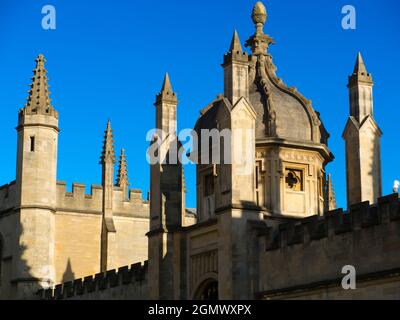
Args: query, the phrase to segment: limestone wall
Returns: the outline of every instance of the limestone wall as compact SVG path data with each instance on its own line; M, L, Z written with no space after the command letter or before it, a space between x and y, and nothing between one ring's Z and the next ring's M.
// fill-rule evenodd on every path
M95 185L91 186L91 194L85 194L85 185L74 183L72 187L72 192L66 192L66 184L58 181L57 186L56 238L56 283L61 283L85 276L89 274L95 274L100 271L101 232L102 222L102 187ZM148 243L146 234L149 230L149 207L147 202L142 200L142 193L138 190L131 190L129 201L124 200L122 189L114 187L114 199L113 212L116 231L116 251L111 253L118 266L128 265L135 261L142 261L147 259Z
M328 214L322 219L315 217L307 218L300 222L282 225L278 228L269 228L261 235L260 242L261 253L259 259L259 291L263 293L261 297L277 296L281 293L288 295L296 292L297 297L309 294L310 288L317 288L322 286L323 293L315 293L314 297L329 298L343 296L366 297L370 294L382 297L377 293L387 289L384 297L389 297L387 292L391 292L393 297L398 296L394 287L398 288L398 282L388 285L375 284L375 289L362 291L342 292L339 279L344 276L341 272L344 265L353 265L356 269L358 278L364 281L373 278L380 281L392 273L397 274L393 270L400 269L400 203L398 194L378 199L378 205L370 206L368 202L352 206L349 213L344 213L340 210Z

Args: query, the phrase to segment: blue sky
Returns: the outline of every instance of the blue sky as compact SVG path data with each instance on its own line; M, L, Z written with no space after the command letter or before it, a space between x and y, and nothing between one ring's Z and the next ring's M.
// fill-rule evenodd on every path
M228 50L233 31L236 27L243 42L255 32L250 17L254 0L184 1L180 0L138 1L114 1L0 0L0 67L2 74L0 80L1 132L0 186L15 179L17 111L24 105L36 55L43 52L47 60L53 104L60 114L60 126L58 179L66 181L70 188L73 181L88 185L101 183L101 168L98 164L106 122L110 117L115 132L116 150L126 148L131 187L142 189L145 195L149 189L149 169L145 155L148 144L145 140L146 133L155 123L154 95L161 89L164 74L167 70L180 101L178 108L178 125L180 129L193 127L200 110L223 91L223 71L220 65L224 54ZM357 52L361 50L368 70L374 77L375 117L384 133L382 144L383 189L385 194L391 193L393 181L400 178L399 161L399 109L400 63L399 58L400 4L397 0L299 1L265 0L269 17L264 31L277 41L270 51L278 68L278 74L288 85L297 87L305 96L313 101L314 108L320 112L331 137L329 145L336 158L327 168L332 174L339 206L346 207L344 143L341 137L348 115L347 77L353 70ZM57 11L57 30L46 30L41 28L41 8L47 4L54 5ZM353 5L357 11L357 30L343 30L341 8L347 4ZM188 207L195 207L195 167L190 165L186 171L189 192L187 196Z

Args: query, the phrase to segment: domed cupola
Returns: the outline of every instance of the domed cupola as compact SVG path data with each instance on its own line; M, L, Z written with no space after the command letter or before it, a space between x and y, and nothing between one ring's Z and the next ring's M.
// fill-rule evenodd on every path
M273 63L271 54L268 51L270 45L274 43L273 39L264 33L263 28L267 20L267 13L265 7L261 2L257 2L253 10L252 19L256 27L256 33L246 42L246 46L251 48L252 54L249 65L249 98L251 103L257 114L256 127L256 135L257 139L274 138L279 138L288 140L318 143L326 144L329 136L323 125L317 112L312 108L311 101L307 99L297 91L295 87L288 87L276 74L277 69Z
M326 194L327 184L325 166L334 158L327 145L329 135L322 123L319 113L314 110L310 101L298 92L296 88L287 86L276 74L277 69L268 50L274 40L263 31L268 15L265 7L260 1L253 8L252 19L257 31L245 43L251 50L251 54L243 50L238 34L234 32L229 51L225 54L222 66L224 70L224 93L202 110L194 130L199 134L204 129L222 131L227 128L232 131L237 126L252 130L246 137L254 141L252 148L233 143L226 147L234 154L245 154L245 158L253 159L253 155L246 154L250 149L255 155L252 183L241 179L230 171L223 172L225 167L216 165L211 168L198 164L198 204L199 212L218 211L217 208L226 206L224 199L229 196L232 203L254 204L268 215L285 218L292 217L304 217L323 213L327 198ZM204 151L198 150L197 157ZM210 193L214 200L207 198Z

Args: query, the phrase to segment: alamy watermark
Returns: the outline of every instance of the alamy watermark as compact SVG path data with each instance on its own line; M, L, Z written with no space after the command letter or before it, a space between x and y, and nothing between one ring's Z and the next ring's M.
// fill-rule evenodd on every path
M42 7L41 13L44 15L41 22L42 28L45 30L55 30L56 28L56 10L54 6L52 5L46 5Z
M350 265L347 265L342 268L342 274L346 274L345 275L342 279L342 283L341 284L343 289L346 290L356 290L356 269L354 266Z
M146 157L149 164L170 164L172 165L180 163L184 165L189 164L201 164L205 165L214 164L221 164L234 165L236 174L241 175L248 175L252 173L255 159L255 133L254 129L237 129L233 130L227 129L220 130L216 129L203 129L198 132L191 129L187 129L180 131L177 135L173 131L168 133L158 129L153 129L148 132L145 140L151 142Z
M345 30L355 30L356 28L356 10L354 6L350 5L345 5L342 9L341 13L345 15L342 19L342 28Z

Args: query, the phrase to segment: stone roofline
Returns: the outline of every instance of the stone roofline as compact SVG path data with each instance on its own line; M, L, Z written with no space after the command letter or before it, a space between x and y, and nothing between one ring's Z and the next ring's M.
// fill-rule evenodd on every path
M342 208L326 213L324 217L314 216L291 222L282 224L277 227L269 227L263 222L249 221L253 228L258 230L258 236L264 239L266 252L273 251L296 245L306 245L312 242L327 238L330 236L353 232L356 230L365 229L379 225L392 223L400 220L400 197L398 193L378 198L378 204L372 205L368 202L363 202L358 204L352 205L348 212L344 212Z
M15 180L7 184L5 184L0 186L0 190L8 189L10 187L16 184L16 181Z
M66 189L67 184L63 181L57 181L57 191L64 193L66 197L82 196L82 191L85 199L93 199L98 193L102 193L103 189L102 185L95 184L91 185L91 191L89 195L85 193L86 188L86 184L76 183L74 182L72 185L72 192L67 192ZM140 201L144 204L149 204L148 200L143 200L142 194L143 196L142 190L138 189L130 189L129 196L128 200L123 199L122 202L134 202L136 203ZM114 185L114 192L121 192L124 190L120 187ZM57 194L60 195L60 193Z
M122 267L117 270L115 269L78 279L72 281L57 285L53 288L43 289L38 290L37 295L41 300L58 300L71 298L88 294L98 291L102 291L124 285L131 285L131 284L140 286L147 280L148 272L148 260L143 263L138 263Z

